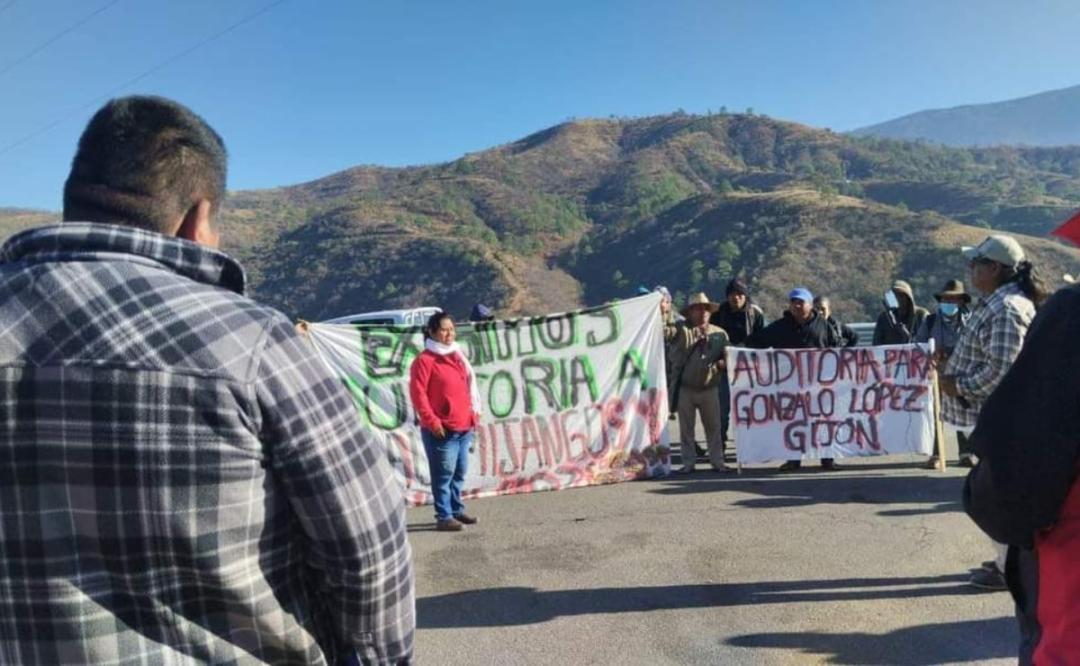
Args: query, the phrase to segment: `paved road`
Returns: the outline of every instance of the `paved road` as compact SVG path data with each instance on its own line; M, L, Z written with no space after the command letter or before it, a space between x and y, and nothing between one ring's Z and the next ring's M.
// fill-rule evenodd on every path
M988 544L963 514L958 500L964 471L952 468L944 474L918 469L914 458L901 457L854 464L843 471L824 472L813 466L793 475L761 470L723 476L701 470L693 476L475 501L468 507L482 522L459 534L434 533L430 508L410 509L410 535L415 552L418 590L418 657L422 663L483 664L871 664L1014 663L1016 632L1007 593L978 593L965 585L968 569L991 555Z

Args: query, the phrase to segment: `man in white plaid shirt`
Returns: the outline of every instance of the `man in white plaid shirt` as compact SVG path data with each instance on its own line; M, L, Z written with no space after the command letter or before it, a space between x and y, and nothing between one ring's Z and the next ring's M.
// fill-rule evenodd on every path
M1045 298L1020 245L1014 238L1004 235L991 235L978 246L963 248L963 254L968 261L972 284L983 296L964 328L940 378L943 422L968 435L976 424L981 406L1002 380L1020 352L1028 329L1035 315L1037 302ZM971 583L978 588L998 591L1006 589L1003 573L1007 549L1005 545L995 542L995 560L986 564L972 576Z
M290 664L407 663L411 658L415 625L413 580L402 497L379 441L362 426L349 395L282 314L244 297L244 272L235 261L218 251L213 218L225 194L225 148L220 138L200 117L174 102L148 96L113 100L98 111L83 134L64 192L64 223L19 233L0 249L0 554L0 664Z

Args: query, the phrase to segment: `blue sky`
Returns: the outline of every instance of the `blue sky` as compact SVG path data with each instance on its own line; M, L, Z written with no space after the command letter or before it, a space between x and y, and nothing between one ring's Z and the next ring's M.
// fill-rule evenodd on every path
M1080 84L1080 2L824 0L794 2L503 0L0 0L0 205L59 210L62 185L82 126L107 97L137 92L177 98L205 117L224 137L231 153L229 189L262 188L311 180L357 164L407 165L443 161L518 138L571 117L638 116L684 110L746 109L835 130L851 129L922 109L999 100ZM268 6L268 10L215 39L210 38Z

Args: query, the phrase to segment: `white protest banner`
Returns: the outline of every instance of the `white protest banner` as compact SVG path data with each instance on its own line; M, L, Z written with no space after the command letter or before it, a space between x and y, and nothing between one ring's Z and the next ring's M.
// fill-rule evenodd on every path
M739 464L763 463L772 461L905 454L931 454L934 438L933 378L929 350L914 344L873 347L817 349L779 349L757 350L731 347L727 351L727 369L731 390L731 415Z
M670 467L667 435L668 403L658 294L653 294L580 311L527 318L457 326L457 339L474 367L484 406L463 490L466 498L594 485L664 475ZM430 474L409 394L409 370L414 358L425 348L421 328L309 324L307 333L318 351L355 397L359 418L381 435L411 505L430 503Z

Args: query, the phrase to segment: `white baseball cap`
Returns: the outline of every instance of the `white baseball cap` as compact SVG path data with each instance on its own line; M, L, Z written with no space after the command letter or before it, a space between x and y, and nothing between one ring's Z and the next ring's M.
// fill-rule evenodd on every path
M1025 253L1020 244L1011 236L996 234L988 237L976 247L961 247L962 255L970 261L984 259L993 261L1009 267L1015 267L1025 259Z

